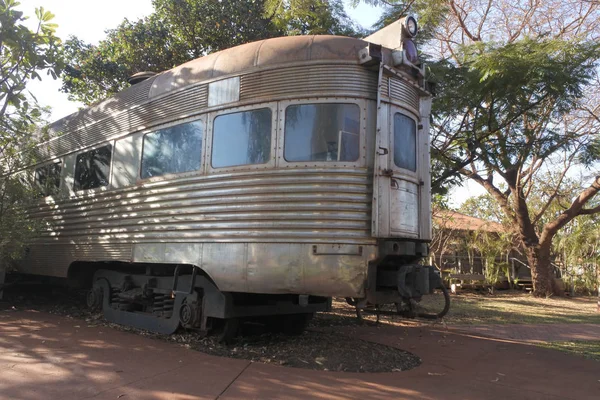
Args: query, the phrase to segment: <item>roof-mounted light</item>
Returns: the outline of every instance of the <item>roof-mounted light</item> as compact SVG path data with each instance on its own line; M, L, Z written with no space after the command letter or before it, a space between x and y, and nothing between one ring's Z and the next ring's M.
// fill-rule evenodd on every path
M416 37L416 36L418 32L418 27L417 22L415 18L411 16L409 16L404 19L404 27L408 36L412 38Z
M403 46L404 56L410 63L414 65L418 65L419 63L418 52L415 43L411 40L406 38L403 42Z

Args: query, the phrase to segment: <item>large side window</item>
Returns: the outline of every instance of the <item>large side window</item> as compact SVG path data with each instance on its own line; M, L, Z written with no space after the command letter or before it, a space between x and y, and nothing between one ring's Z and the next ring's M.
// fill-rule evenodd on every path
M212 167L216 168L252 164L263 164L269 162L271 146L272 113L269 108L254 110L216 116L213 125L212 158Z
M168 174L173 174L199 170L201 163L202 142L203 126L201 121L195 121L166 128L146 134L144 138L141 167L141 178L143 179Z
M307 104L303 105L291 105L286 108L285 123L284 158L289 162L314 161L355 161L359 159L360 139L360 107L355 104Z
M91 189L108 185L112 152L112 145L110 144L105 146L79 154L77 155L76 162L74 182L74 191Z
M61 164L59 163L54 163L52 164L46 165L39 167L35 169L35 181L38 186L41 196L49 196L57 194L60 186Z
M400 113L396 113L394 116L394 162L397 167L412 171L416 171L416 162L417 158L416 153L416 123L412 118Z

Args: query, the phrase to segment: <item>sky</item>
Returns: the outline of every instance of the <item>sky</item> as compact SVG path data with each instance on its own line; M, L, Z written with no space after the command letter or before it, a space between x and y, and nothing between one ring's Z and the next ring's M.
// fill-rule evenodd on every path
M19 10L25 11L25 15L32 17L29 22L31 29L34 22L34 11L36 7L42 7L55 15L53 22L58 24L57 35L63 40L67 40L69 36L73 35L89 43L97 43L105 37L105 30L114 28L125 18L132 20L136 20L152 13L153 9L151 0L104 0L100 1L78 0L20 0ZM28 88L35 96L42 105L52 107L51 120L57 120L74 112L84 105L80 103L69 101L66 94L60 92L61 80L54 80L48 76L43 76L42 82L36 81L29 84ZM365 28L370 28L380 17L382 10L361 3L357 8L347 7L348 14ZM465 186L454 189L451 196L451 205L460 205L467 197L483 194L483 189L473 182L467 182Z

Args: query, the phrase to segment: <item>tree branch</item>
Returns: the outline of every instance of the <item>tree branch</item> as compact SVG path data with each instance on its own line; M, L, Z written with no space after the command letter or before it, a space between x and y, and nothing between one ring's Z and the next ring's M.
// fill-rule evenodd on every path
M552 222L548 223L544 228L542 236L545 238L554 236L557 232L576 217L580 215L587 215L595 213L600 210L600 205L591 209L584 209L585 204L590 200L598 193L600 192L600 176L598 176L590 186L586 189L572 202L571 206Z

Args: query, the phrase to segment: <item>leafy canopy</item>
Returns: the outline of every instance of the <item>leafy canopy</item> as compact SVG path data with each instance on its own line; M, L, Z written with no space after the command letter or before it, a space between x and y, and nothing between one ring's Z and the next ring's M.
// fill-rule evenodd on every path
M51 23L53 15L42 8L36 9L37 29L31 30L23 24L26 18L21 11L16 10L20 3L13 0L0 0L0 265L21 255L25 248L27 242L41 227L40 222L27 219L25 211L35 199L35 190L26 174L18 172L23 168L35 161L32 149L37 143L34 131L45 115L45 110L37 104L36 100L27 90L27 83L33 79L41 79L43 72L55 79L60 72L62 65L59 57L60 41L55 35L56 25Z
M584 89L594 75L597 61L600 54L600 44L555 38L525 38L521 41L505 44L479 42L462 48L458 64L442 60L431 67L432 76L438 82L439 92L434 104L434 124L436 129L433 150L438 169L446 172L438 178L438 183L456 174L470 177L481 171L499 174L508 179L507 184L512 188L516 183L517 171L523 169L533 161L539 162L549 158L559 151L593 140L585 131L564 131L564 118L577 108L584 93Z
M110 96L127 87L127 78L137 72L144 71L160 72L210 53L253 41L287 35L324 34L357 35L356 26L345 13L342 0L292 0L288 1L256 0L237 1L233 0L152 0L156 11L146 18L133 22L125 19L117 28L107 31L107 37L97 45L88 44L73 36L66 42L64 56L68 62L63 79L62 90L68 94L70 99L90 104Z

